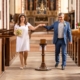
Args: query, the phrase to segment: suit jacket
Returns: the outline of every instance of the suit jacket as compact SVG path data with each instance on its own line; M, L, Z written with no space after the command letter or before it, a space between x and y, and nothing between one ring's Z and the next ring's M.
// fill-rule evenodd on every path
M64 42L66 45L68 40L70 41L68 42L72 42L72 38L70 26L69 22L64 21L64 29L63 34ZM54 33L53 44L56 44L58 36L58 27L59 21L54 22L51 26L46 26L44 27L48 30L54 29Z

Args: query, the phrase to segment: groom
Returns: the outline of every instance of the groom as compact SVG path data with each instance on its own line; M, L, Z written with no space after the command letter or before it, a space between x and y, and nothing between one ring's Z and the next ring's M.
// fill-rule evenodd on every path
M63 13L59 13L58 17L58 21L54 22L51 26L46 26L45 24L41 25L46 27L45 28L48 30L54 29L54 35L53 42L55 45L55 60L56 62L55 67L58 67L59 62L59 58L60 48L62 49L62 66L61 64L62 68L60 69L64 70L66 65L66 61L67 51L66 50L67 42L68 40L71 45L72 43L72 38L71 33L70 26L69 22L64 21L64 14Z

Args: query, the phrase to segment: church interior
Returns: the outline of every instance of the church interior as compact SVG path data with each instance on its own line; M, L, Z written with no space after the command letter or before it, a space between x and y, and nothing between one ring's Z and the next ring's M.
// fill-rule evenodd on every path
M80 0L0 0L0 80L80 80L80 12ZM32 25L35 26L39 24L45 24L49 26L53 24L54 22L58 20L58 14L62 12L62 14L63 12L65 17L64 20L69 22L70 24L71 31L72 37L72 44L67 44L67 65L65 70L61 70L61 64L62 60L61 53L63 51L60 51L60 63L58 68L56 68L54 67L55 63L55 46L52 42L54 31L54 29L53 29L49 31L42 27L37 28L35 31L29 30L28 29L29 34L30 44L30 51L28 52L28 56L27 65L25 69L21 70L19 69L20 63L19 57L19 53L16 52L16 40L17 36L14 35L14 27L18 20L20 14L25 14L26 16L27 21ZM41 43L44 45L43 47L41 44ZM79 26L78 24L79 22Z

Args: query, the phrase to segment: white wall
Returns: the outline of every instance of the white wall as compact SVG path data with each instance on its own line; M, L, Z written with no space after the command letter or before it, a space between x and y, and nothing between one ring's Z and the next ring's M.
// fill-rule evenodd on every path
M22 2L21 4L22 0L15 0L15 13L19 13L18 14L22 13L22 7L21 9L22 5L21 7Z
M66 13L68 12L68 0L61 0L61 12Z
M71 4L71 0L67 0L69 1L69 13L71 10L75 10L76 4L76 0L73 0L73 4Z
M10 14L14 15L15 11L15 0L10 0L10 1L9 5L10 3L9 11L10 9Z
M24 13L25 4L25 0L15 0L15 13L21 14L19 13Z

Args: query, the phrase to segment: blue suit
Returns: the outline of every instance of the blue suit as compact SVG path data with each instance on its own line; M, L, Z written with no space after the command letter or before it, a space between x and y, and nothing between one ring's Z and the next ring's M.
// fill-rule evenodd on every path
M68 39L70 43L71 41L72 43L72 38L71 33L70 26L69 22L63 21L66 23L64 25L63 38L62 40L58 40L58 27L59 21L54 22L51 26L46 26L44 27L48 30L54 29L54 35L53 40L53 44L55 44L55 59L56 63L59 63L59 58L60 48L62 48L62 66L65 66L66 64L66 53L67 55L66 47Z

